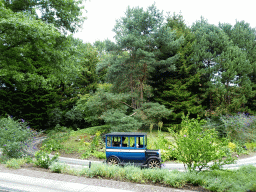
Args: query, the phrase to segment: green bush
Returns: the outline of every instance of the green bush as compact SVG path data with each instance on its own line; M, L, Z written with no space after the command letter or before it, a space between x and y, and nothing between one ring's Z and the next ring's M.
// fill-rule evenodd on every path
M101 136L101 132L99 131L97 131L91 143L88 143L88 145L86 145L86 152L83 154L81 156L82 159L85 159L92 155L93 156L101 159L105 159L106 157L105 152L98 151L101 144L102 145L104 143Z
M79 132L91 135L95 135L96 133L96 132L100 131L102 133L108 133L110 130L110 126L108 125L103 125L101 126L96 126L83 129L79 130Z
M3 153L0 157L0 162L1 164L5 164L10 158L6 155L3 155Z
M212 117L212 119L207 119L207 122L205 126L209 129L215 128L218 132L219 136L228 138L230 141L239 143L242 145L247 142L247 143L254 142L256 141L256 117L254 116L249 116L243 113L239 113L236 115L228 115L217 117Z
M185 185L186 184L186 180L184 176L185 176L184 174L177 171L171 171L173 172L169 172L169 174L167 174L164 176L163 183L169 186L171 186L179 188Z
M173 150L175 147L172 140L164 135L161 131L158 131L158 135L156 136L152 136L154 135L150 134L148 140L148 144L147 144L149 149L160 149L161 153L161 158L163 161L164 162L170 160L177 159L177 155L175 150Z
M91 154L95 157L101 159L106 159L106 153L105 152L95 151Z
M225 126L225 132L227 133L227 137L232 141L235 141L243 143L247 142L251 142L256 141L256 129L255 131L256 125L256 117L252 116L247 116L243 113L239 113L238 115L234 116L222 116L221 119Z
M0 121L0 148L2 148L3 155L5 155L9 158L19 158L25 156L25 151L24 151L27 147L28 143L32 141L34 133L33 132L24 120L22 119L18 121L13 120L9 115L8 118L1 118Z
M246 148L251 151L255 151L256 149L256 143L245 143Z
M52 159L51 159L47 153L43 151L38 151L35 153L35 157L36 159L34 163L35 163L35 165L43 168L48 169L50 165L54 162L58 160L59 155L57 154L56 153Z
M66 165L62 164L58 162L53 162L49 167L51 171L57 173L61 173L62 171L62 170L66 168Z
M63 144L62 146L60 142L59 141L59 140L52 139L50 140L49 138L48 140L44 142L41 148L43 151L48 152L49 152L49 153L53 151L57 151L63 148Z
M27 159L26 158L14 159L16 158L12 158L10 159L6 162L6 166L7 168L20 169L22 165L26 164L27 163Z
M158 183L162 183L162 182L164 179L166 177L164 176L169 174L169 170L153 169L144 169L142 172L142 176L143 180L147 181L148 182Z
M231 155L230 153L226 153L225 149L224 149L227 145L227 141L223 139L220 143L218 140L217 132L213 129L209 129L203 130L202 125L206 124L205 120L200 120L200 118L188 120L189 113L186 117L183 114L182 121L181 125L182 129L179 134L174 134L177 146L175 150L176 150L177 154L177 159L184 163L190 171L198 168L200 172L204 168L209 167L208 163L212 161L214 162L212 168L217 168L224 164L233 163L235 159ZM222 157L226 157L225 161Z
M198 174L200 177L204 177L204 182L203 187L204 187L209 190L214 191L234 191L239 192L250 191L248 190L255 191L251 189L253 189L255 185L256 181L256 167L255 167L251 165L249 166L244 166L240 168L237 170L223 170L205 171Z

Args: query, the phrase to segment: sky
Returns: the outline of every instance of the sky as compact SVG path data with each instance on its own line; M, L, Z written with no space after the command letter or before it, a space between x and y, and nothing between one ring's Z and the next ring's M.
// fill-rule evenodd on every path
M83 27L78 32L74 34L74 37L82 39L84 43L92 43L98 40L104 41L102 40L108 39L114 41L115 33L112 31L116 23L116 20L125 16L125 12L128 6L133 7L141 7L145 10L155 2L156 7L166 15L168 11L172 15L181 13L186 24L190 26L203 16L211 24L218 25L219 22L234 25L238 21L244 20L245 22L249 23L252 28L256 28L256 12L255 10L256 0L216 0L212 1L206 0L87 0L84 4L86 12L85 10L82 15L88 18L84 22Z

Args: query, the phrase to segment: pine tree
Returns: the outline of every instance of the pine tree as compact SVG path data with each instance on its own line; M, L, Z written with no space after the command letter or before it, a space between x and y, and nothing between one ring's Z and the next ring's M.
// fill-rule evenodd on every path
M107 77L109 82L113 83L113 87L116 92L129 92L133 96L131 106L135 109L140 108L144 101L144 99L151 96L151 88L148 83L148 81L152 73L160 73L156 69L161 69L161 71L169 71L175 69L174 64L178 58L177 50L184 38L177 38L175 32L170 32L170 28L164 26L163 23L164 20L163 15L153 4L145 11L141 8L128 8L126 12L126 16L118 20L114 29L116 42L117 42L116 53L112 58L110 66L108 68ZM162 58L163 54L165 58Z
M189 111L192 116L203 113L203 108L201 104L200 93L199 86L200 88L200 75L197 71L195 63L193 59L194 55L194 51L195 37L191 32L191 31L186 25L181 15L174 15L168 18L167 26L171 28L172 31L176 31L178 38L184 37L184 41L181 45L178 50L180 57L175 63L176 68L175 72L167 72L153 75L155 76L152 79L152 85L154 88L154 95L153 99L158 102L164 105L168 108L173 110L172 117L172 121L176 121L178 124L181 120L182 114L183 113L187 114Z
M242 110L240 106L247 102L246 96L252 96L251 82L248 77L248 75L251 71L251 65L244 51L235 45L228 35L229 27L227 24L225 30L213 25L208 24L205 20L201 19L192 26L192 30L196 36L197 44L195 48L196 54L195 58L200 70L203 75L201 80L206 102L202 105L206 105L209 110L221 113L230 113Z
M229 24L219 24L220 28L229 36L230 40L232 40L235 46L239 47L244 54L246 54L246 58L250 63L250 68L253 70L248 74L247 74L251 81L251 85L249 86L249 90L252 89L252 91L249 95L248 93L244 96L246 97L248 101L243 107L247 108L248 107L250 109L244 109L253 112L250 110L256 111L256 96L255 98L256 85L256 40L255 42L256 36L256 30L255 28L251 28L249 23L244 22L246 21L242 21L238 22L238 20L234 26L233 26Z
M149 99L152 95L152 89L149 83L150 78L153 73L161 73L165 71L171 71L175 69L174 64L179 57L177 51L180 45L183 41L183 37L177 38L176 33L169 30L171 29L163 25L164 18L163 13L156 9L155 5L151 5L146 11L139 7L133 8L128 7L124 17L118 20L114 28L116 43L105 41L105 45L99 42L95 43L101 51L104 46L107 53L97 67L99 72L106 70L106 83L112 83L111 93L104 93L104 97L97 97L98 92L91 98L97 98L97 101L89 100L86 105L98 103L107 103L102 105L107 109L96 116L103 118L104 122L114 127L119 124L122 129L129 130L140 127L142 122L144 125L155 124L163 118L169 116L171 112L162 105L149 102ZM121 101L117 98L125 98L127 99ZM102 100L101 98L107 98Z

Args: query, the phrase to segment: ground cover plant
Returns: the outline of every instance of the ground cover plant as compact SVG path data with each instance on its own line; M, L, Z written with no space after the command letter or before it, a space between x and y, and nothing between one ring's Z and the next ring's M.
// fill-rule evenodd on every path
M75 153L76 157L84 159L87 158L95 157L99 159L105 159L105 145L102 137L105 133L109 131L109 126L98 126L85 129L78 129L77 131L69 130L63 127L55 129L47 134L51 136L42 143L41 150L49 152L57 152L61 155L62 154L71 155ZM62 129L62 131L59 130Z
M47 132L47 139L43 141L41 148L44 151L49 152L53 151L57 151L63 148L63 147L62 143L67 140L68 140L69 136L70 136L70 132L71 130L65 127L61 126L59 124L55 126L55 128Z
M27 163L31 163L32 161L32 159L28 157L28 158L23 157L21 158L17 158L19 159L14 158L8 159L5 163L7 168L19 169L20 168L26 164Z
M256 167L252 166L244 166L237 170L219 170L196 172L180 172L176 170L172 171L164 169L141 169L137 167L125 166L124 168L116 166L110 166L102 164L95 164L90 168L85 168L78 173L78 175L88 177L103 178L134 182L139 183L156 183L171 187L176 187L181 188L187 184L198 185L210 190L211 191L233 191L242 192L252 190L250 191L255 191L256 175Z

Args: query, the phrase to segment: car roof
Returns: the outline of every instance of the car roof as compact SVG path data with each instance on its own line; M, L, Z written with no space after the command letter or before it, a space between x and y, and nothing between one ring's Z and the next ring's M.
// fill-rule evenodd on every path
M146 136L147 134L148 133L136 132L114 132L106 134L106 136Z

